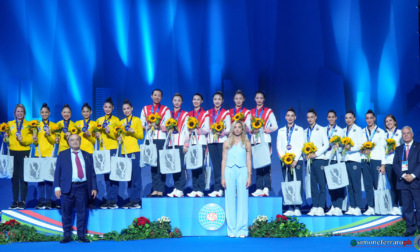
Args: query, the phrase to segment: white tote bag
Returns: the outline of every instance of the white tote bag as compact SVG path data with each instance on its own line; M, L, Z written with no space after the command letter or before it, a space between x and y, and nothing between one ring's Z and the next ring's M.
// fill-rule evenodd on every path
M140 145L140 166L143 167L146 165L151 165L149 166L156 167L157 165L157 149L156 144L153 143L153 131L149 129L146 133L146 137L144 143ZM148 143L148 144L145 143L149 142Z
M306 168L305 185L305 191L306 199L310 199L312 197L311 194L311 176L310 171L311 167L310 160L306 160Z
M265 142L265 139L263 130L260 130L259 137L261 139L261 143L259 144L255 144L252 148L252 158L253 168L256 169L262 168L267 166L271 164L271 155L270 151L269 144Z
M286 174L284 175L285 179L285 182L282 182L281 185L282 190L284 199L284 205L302 205L301 186L301 181L297 181L296 174L296 172L293 173L293 181L288 182L288 175L287 177L288 172L288 168L286 168Z
M206 157L206 171L205 176L206 174L205 181L205 189L206 191L210 190L211 177L212 173L212 169L209 163L210 163L210 156L208 150L206 153L205 159Z
M57 145L55 143L54 146L51 156L49 157L42 158L43 160L43 164L41 170L41 175L43 180L52 182L54 181L54 177L56 166L56 161L57 159L54 155L56 148Z
M93 153L93 160L95 172L97 174L105 174L110 173L111 169L111 163L110 150L105 150L105 146L104 145L104 150L99 150L98 141L96 141L95 145L95 149Z
M13 174L14 161L14 157L10 155L10 151L8 147L7 153L5 156L3 153L3 146L7 144L3 142L0 149L0 178L12 178Z
M160 173L163 174L168 174L179 173L181 170L181 163L179 150L175 148L175 144L173 144L172 148L167 149L169 142L169 138L172 137L172 134L168 134L167 138L166 138L164 146L162 150L159 150L159 157Z
M129 181L131 180L132 170L132 161L129 157L128 159L126 152L125 153L125 157L118 157L118 155L120 146L119 144L117 151L117 155L112 157L111 158L111 163L110 180L117 181ZM124 147L124 152L125 150L125 145Z
M381 173L379 173L378 180L378 186L377 190L374 191L375 201L375 213L378 214L383 215L387 215L391 212L393 207L392 204L391 196L390 191L387 187L387 183L385 175Z
M41 173L44 160L41 156L40 149L38 147L39 157L31 157L32 155L32 147L28 158L24 158L24 181L27 182L43 182L44 180Z
M349 185L349 180L347 171L346 166L344 162L339 162L335 164L330 164L332 158L334 158L332 155L329 160L328 165L324 167L325 177L326 175L327 184L329 189L332 190L345 187Z
M196 131L195 129L191 135L191 138L195 136L197 140L197 144L195 145L190 144L189 148L185 156L186 169L193 169L202 168L203 166L203 150L202 145L198 143L198 136ZM189 142L192 143L192 141Z

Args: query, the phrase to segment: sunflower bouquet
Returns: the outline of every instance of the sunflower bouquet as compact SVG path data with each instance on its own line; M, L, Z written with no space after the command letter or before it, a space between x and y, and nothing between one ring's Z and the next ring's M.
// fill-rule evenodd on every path
M245 113L239 112L238 113L237 112L233 118L233 121L242 121L245 115L243 114Z
M337 145L341 144L341 139L340 137L336 135L336 136L331 137L330 142L329 140L330 144L334 145L333 146L333 150L332 154L334 157L334 155L337 150Z
M307 142L309 143L305 143L302 149L302 153L303 152L305 156L310 157L308 156L312 153L315 153L317 151L317 147L311 142ZM310 161L312 164L312 159Z
M349 137L343 137L345 138L341 138L341 143L344 148L343 147L342 155L343 157L346 153L347 151L348 150L344 147L348 145L353 148L354 144L353 140Z
M147 118L147 122L150 123L156 123L154 124L159 125L161 118L161 116L157 113L153 113L155 114L150 114ZM153 130L154 130L153 126L152 129Z
M179 131L178 124L177 120L173 119L175 118L171 118L167 120L165 125L168 131L174 129L174 131Z
M102 131L103 127L104 126L100 123L96 123L93 127L92 130L92 134L100 133Z
M72 134L79 134L81 131L80 127L75 126L71 126L70 128L69 126L69 132Z
M5 133L9 131L9 127L8 127L7 123L2 123L0 126L0 133L3 133L3 139L4 137L3 141L6 142L10 141L9 140L8 137L5 137Z
M37 134L38 128L40 124L40 122L36 120L31 120L33 121L30 121L28 126L26 127L35 135Z
M63 129L63 126L60 124L55 124L57 125L52 125L50 128L51 133L56 135L56 137L59 137Z
M386 151L386 155L389 155L390 152L395 150L396 148L396 141L394 139L390 138L388 139L386 139L386 145L387 143Z
M264 119L263 121L261 118L258 118L252 117L251 123L252 122L251 126L252 130L259 130L265 125ZM260 136L259 135L259 131L256 133L256 137Z
M360 152L362 152L366 150L372 150L375 146L376 144L370 141L366 141L368 142L363 143L362 147L360 148ZM371 153L367 154L366 155L366 161L369 162L370 162L371 157Z
M293 162L295 158L295 154L291 153L285 153L281 158L282 166L289 166L291 169L291 174L293 174L293 167L292 169L291 165Z
M114 124L113 127L114 134L118 137L125 136L126 132L124 126L121 124Z
M213 141L216 141L218 139L219 135L224 128L225 128L223 122L224 121L220 121L216 123L214 123L211 127L211 129L213 133Z
M195 129L199 127L199 123L198 120L194 117L192 117L190 116L187 121L187 125L189 129Z

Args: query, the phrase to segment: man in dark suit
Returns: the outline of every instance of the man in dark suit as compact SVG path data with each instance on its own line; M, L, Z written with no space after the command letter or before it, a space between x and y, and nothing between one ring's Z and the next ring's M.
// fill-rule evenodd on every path
M402 144L396 148L393 163L393 169L397 176L397 189L401 190L403 210L406 220L406 232L403 236L413 236L418 227L420 231L420 144L412 140L414 135L411 127L405 126L402 130L402 136L404 144ZM414 214L414 207L413 202L415 202L417 213L417 223Z
M79 241L86 243L90 241L85 237L86 229L86 210L89 191L94 199L96 197L97 191L96 175L93 166L93 162L92 155L80 150L81 136L74 134L68 138L70 149L60 152L57 159L54 181L55 195L59 200L61 196L62 214L62 221L64 233L64 237L59 243L66 243L71 241L72 227L72 216L73 208L76 207L77 221L77 232Z

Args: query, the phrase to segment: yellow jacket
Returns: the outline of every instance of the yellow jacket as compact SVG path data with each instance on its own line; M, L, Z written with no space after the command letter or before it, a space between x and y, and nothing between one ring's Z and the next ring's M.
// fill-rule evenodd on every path
M66 150L70 148L68 144L68 140L65 136L65 133L62 131L60 136L59 149L60 152ZM60 120L62 121L57 122L57 124L60 124L63 128L64 131L64 120ZM73 126L74 126L74 124L71 120L68 125L68 129L69 128Z
M81 144L80 149L89 153L92 154L94 150L94 146L96 141L96 139L92 133L93 128L96 124L96 122L91 120L89 123L88 129L91 135L89 138L85 133L81 131L79 134L82 140L81 139ZM84 121L86 120L80 120L76 122L75 123L76 127L78 127L82 130L84 126Z
M13 151L25 151L30 150L30 146L33 142L32 135L27 127L30 123L24 119L22 125L21 133L22 137L22 141L20 143L17 139L16 135L17 129L16 120L9 121L7 124L9 128L9 149Z
M55 135L51 133L48 137L44 129L44 124L41 120L37 135L38 140L39 141L34 143L36 147L35 150L35 156L37 157L39 156L38 152L38 148L40 148L41 153L41 157L50 157L52 153L55 142ZM54 123L49 121L48 126L50 128L56 124Z
M110 132L111 133L107 134L106 133L105 129L102 129L101 132L101 137L103 141L103 147L101 144L100 149L102 150L104 149L104 145L106 150L110 150L117 149L118 147L118 142L116 141L116 137L113 130L114 125L118 124L120 121L116 116L112 116L109 122ZM105 119L105 116L98 118L96 122L101 124L102 126ZM107 119L108 121L108 116Z
M125 149L127 153L128 154L141 151L140 150L138 140L142 140L143 138L143 129L141 120L137 117L131 115L128 119L128 121L126 117L119 122L123 125L124 128L127 124L127 120L128 122L131 118L131 127L134 131L134 133L127 131L123 137L122 135L122 141L124 145ZM125 154L124 148L123 147L120 153Z

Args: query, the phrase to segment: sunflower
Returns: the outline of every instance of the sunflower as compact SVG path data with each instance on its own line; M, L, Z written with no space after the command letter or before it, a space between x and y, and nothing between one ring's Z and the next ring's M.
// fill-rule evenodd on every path
M170 127L172 124L172 122L170 118L169 121L168 119L165 126L167 127Z
M175 119L174 124L175 127L178 126L178 123Z
M197 119L194 117L189 117L187 123L188 128L190 129L194 129L199 127L199 123Z
M34 120L30 121L29 125L30 125L31 128L38 127L38 121Z
M99 130L101 130L103 126L101 123L96 123L96 128Z
M2 123L0 126L0 132L5 132L9 130L7 129L9 129L7 124L6 123Z
M79 134L80 133L80 129L78 128L79 127L73 126L69 128L69 132L72 134Z
M282 165L284 166L288 166L292 164L295 158L295 154L291 153L286 153L281 157Z
M262 125L260 121L255 121L252 125L252 127L257 129L261 127L261 125Z
M303 153L307 156L308 156L312 153L315 153L317 150L316 146L311 142L307 142L309 143L304 144L304 146L302 150ZM311 161L312 163L312 158Z
M240 112L239 112L233 117L233 121L238 121L243 119L244 118L244 114Z

